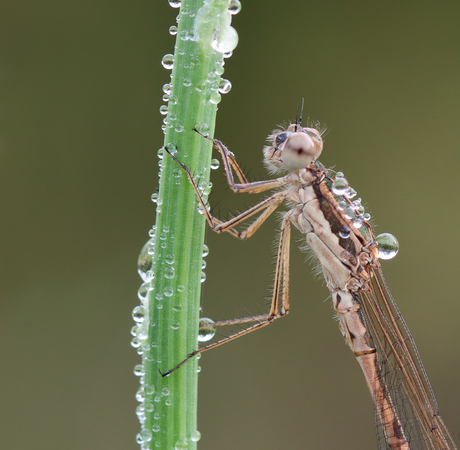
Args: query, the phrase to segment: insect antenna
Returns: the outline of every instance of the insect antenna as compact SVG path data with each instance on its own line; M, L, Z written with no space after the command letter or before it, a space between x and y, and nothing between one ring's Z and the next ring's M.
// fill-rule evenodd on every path
M298 127L301 127L302 123L302 118L304 106L304 98L302 98L301 109L298 123Z

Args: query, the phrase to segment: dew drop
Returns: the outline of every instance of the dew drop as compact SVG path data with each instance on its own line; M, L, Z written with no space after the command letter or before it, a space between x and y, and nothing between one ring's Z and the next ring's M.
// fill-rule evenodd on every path
M191 433L190 441L191 440L193 442L198 442L201 438L201 433L197 430L196 430Z
M173 294L173 288L169 286L164 288L164 295L167 297L171 297Z
M181 304L177 304L173 306L173 310L176 312L180 312L182 310L182 306Z
M169 34L173 36L175 36L177 34L178 30L176 26L171 26L169 29Z
M143 281L145 282L149 281L147 273L151 271L153 262L152 259L152 254L148 251L153 248L151 240L149 240L142 248L138 258L138 272Z
M171 95L169 98L169 104L173 105L177 105L178 101L178 97L174 95Z
M191 83L191 79L186 77L186 78L183 79L183 84L186 88L187 87L191 86L192 82Z
M344 239L348 239L350 237L351 231L347 226L343 226L340 230L339 232L339 236Z
M170 393L169 389L167 387L163 387L161 392L162 394L162 396L168 396Z
M172 8L180 8L181 4L181 0L168 0L169 4Z
M396 238L391 234L387 233L383 233L374 238L377 245L378 250L380 259L388 260L395 257L399 250L399 243Z
M178 323L174 323L171 325L171 329L176 330L178 330L180 328L180 324Z
M134 320L134 321L139 323L144 321L145 315L145 311L143 307L141 306L137 306L133 309L132 314L132 316Z
M163 57L161 62L164 68L170 70L173 68L174 59L174 55L170 54L167 54Z
M203 180L198 183L198 188L202 191L203 191L207 188L208 184L206 180Z
M371 215L369 213L365 213L363 216L363 218L365 221L369 221L371 219Z
M164 271L164 275L166 279L173 279L175 275L175 269L172 267L166 267Z
M172 254L167 254L165 258L165 262L170 265L174 263L175 259L174 255Z
M200 282L203 283L204 283L206 279L206 275L204 271L202 271L201 274Z
M213 170L214 170L218 169L220 165L220 161L217 159L212 159L210 164L210 168Z
M195 125L195 129L200 133L206 136L209 134L210 130L209 126L207 123L203 122L200 122Z
M184 292L185 290L185 286L183 285L178 285L177 288L178 292Z
M153 193L152 193L151 197L151 201L155 203L157 202L159 194L157 193L159 192L155 192Z
M221 102L221 95L218 93L220 92L213 91L211 94L209 102L216 105Z
M241 2L238 0L231 0L229 5L228 8L228 12L233 15L234 15L238 14L241 10Z
M145 392L143 388L141 386L136 393L136 400L141 403L144 402L145 398Z
M189 32L187 30L183 30L180 34L180 39L184 41L189 40L190 36L189 37Z
M173 155L175 155L177 152L177 146L173 143L169 142L171 143L166 144L166 149Z
M207 256L209 253L209 248L205 243L203 246L202 256L203 258Z
M156 433L160 431L160 425L157 423L155 423L152 427L152 431Z
M344 195L345 196L350 199L356 196L357 192L352 188L350 187Z
M153 412L154 408L153 404L151 403L145 403L145 411L148 412Z
M171 84L164 84L163 87L163 91L164 93L169 95L171 92Z
M145 409L144 404L141 404L137 406L136 411L136 415L139 416L144 416L145 418Z
M145 443L151 440L152 438L152 432L148 429L143 429L140 434L140 435Z
M138 376L142 376L145 375L145 370L143 365L141 364L139 364L134 367L134 375Z
M236 31L233 27L229 26L225 26L215 33L214 37L211 43L212 48L218 52L223 54L231 52L235 49L238 43L238 35Z
M219 87L218 89L220 94L225 94L231 91L232 85L230 81L226 79L222 78L219 83Z
M161 115L167 115L167 114L169 110L167 105L162 105L159 110Z
M199 324L198 341L201 342L206 342L212 339L214 336L216 332L216 328L210 325L215 323L212 319L206 318L200 318L199 320Z
M134 348L138 348L142 345L141 344L140 340L136 337L131 340L131 346Z
M139 289L138 292L138 297L143 303L146 299L148 294L148 290L145 284L142 284Z
M144 387L145 393L148 395L152 395L155 391L154 387L150 385L146 384Z
M334 181L332 185L332 190L335 195L343 195L348 191L349 187L348 181L345 178L337 176Z
M186 450L188 449L188 445L186 441L180 440L181 441L177 441L175 444L174 450Z
M363 223L362 216L358 216L353 219L353 226L358 229L362 226Z
M171 398L167 398L165 401L165 405L167 406L171 406L172 404L172 400Z

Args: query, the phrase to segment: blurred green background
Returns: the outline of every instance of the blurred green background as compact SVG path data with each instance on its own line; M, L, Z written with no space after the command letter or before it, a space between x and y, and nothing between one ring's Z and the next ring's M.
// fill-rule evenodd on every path
M139 427L134 411L138 382L131 370L141 360L130 345L131 311L138 303L136 292L141 281L136 272L137 256L155 219L155 209L149 198L157 186L157 150L162 144L161 87L170 77L160 64L162 55L172 52L174 40L167 32L177 13L165 1L1 1L0 6L0 189L2 196L1 246L0 383L0 449L138 449L134 439ZM305 115L329 127L321 162L344 172L378 225L377 232L392 232L400 240L401 252L395 260L383 263L386 278L416 340L438 400L442 414L456 441L460 442L460 342L458 285L460 238L454 225L459 222L460 6L457 1L245 2L233 22L241 42L227 62L225 75L234 85L219 106L216 136L226 143L253 178L266 177L260 159L265 137L278 124L294 120L301 98L305 97ZM294 232L292 251L291 315L264 330L203 355L201 359L199 429L202 434L200 449L376 449L371 400L358 366L336 327L326 286L313 276L305 255L295 248L302 239ZM245 307L262 306L270 288L272 249L277 222L275 217L246 243L208 233L207 281L203 286L203 314L215 319L232 317ZM230 195L221 172L213 174L214 189L211 200L225 216L254 202L254 198Z

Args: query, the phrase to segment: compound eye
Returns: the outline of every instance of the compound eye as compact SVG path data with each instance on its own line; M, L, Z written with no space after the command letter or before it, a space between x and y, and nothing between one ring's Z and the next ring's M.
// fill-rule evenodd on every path
M278 134L275 139L275 143L276 147L277 147L286 141L286 138L287 140L289 134L286 132L282 132Z
M320 135L317 131L317 130L312 129L310 130L306 130L307 134L315 141L319 143L322 143L322 140Z
M298 132L291 135L285 144L282 151L281 160L286 169L291 170L296 170L307 167L311 162L317 159L321 151L308 134L304 132Z

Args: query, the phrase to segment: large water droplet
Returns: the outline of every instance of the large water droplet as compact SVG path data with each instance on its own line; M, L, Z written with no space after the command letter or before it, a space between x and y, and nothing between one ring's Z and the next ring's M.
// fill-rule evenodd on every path
M212 91L210 97L210 103L217 105L221 101L221 97L220 93L216 91Z
M159 110L161 115L167 115L167 114L169 110L167 105L162 105Z
M133 309L132 316L135 322L143 322L145 317L145 311L143 307L141 306L137 306Z
M174 60L174 55L170 54L166 54L162 59L161 63L165 69L171 70L173 66Z
M138 297L143 303L146 299L148 294L148 289L144 282L140 287L138 291Z
M344 195L348 198L350 199L356 196L357 193L351 186L345 193Z
M139 255L138 260L138 272L143 281L146 282L150 281L147 272L151 271L152 267L152 254L148 251L153 248L151 240L149 240L144 245Z
M213 170L214 170L218 169L220 165L220 161L217 159L212 159L210 164L210 168Z
M169 0L169 5L173 8L180 8L181 4L181 0Z
M228 12L233 15L235 15L239 13L241 9L241 4L239 0L231 0L229 5L228 8Z
M212 339L214 336L216 332L216 327L211 326L211 324L215 324L213 320L208 318L200 318L199 321L199 326L200 326L198 334L198 341L201 342L206 342Z
M399 250L399 243L396 238L391 234L387 233L383 233L374 238L377 245L378 250L380 259L388 260L395 257Z
M174 36L176 35L178 31L177 26L170 26L169 31L170 35Z
M198 442L201 438L201 433L197 430L196 430L191 433L190 441L191 440L193 442Z
M139 348L141 345L141 341L136 337L134 337L131 341L131 346L134 348Z
M226 79L222 78L219 83L219 89L218 89L220 94L225 94L231 91L232 85L230 81Z
M238 35L236 31L233 27L229 26L225 26L218 30L215 34L213 39L211 45L213 49L220 53L227 53L233 51L236 47L238 43Z
M334 194L339 195L343 195L347 192L349 188L349 184L347 180L345 178L341 177L336 177L332 185L332 190Z

